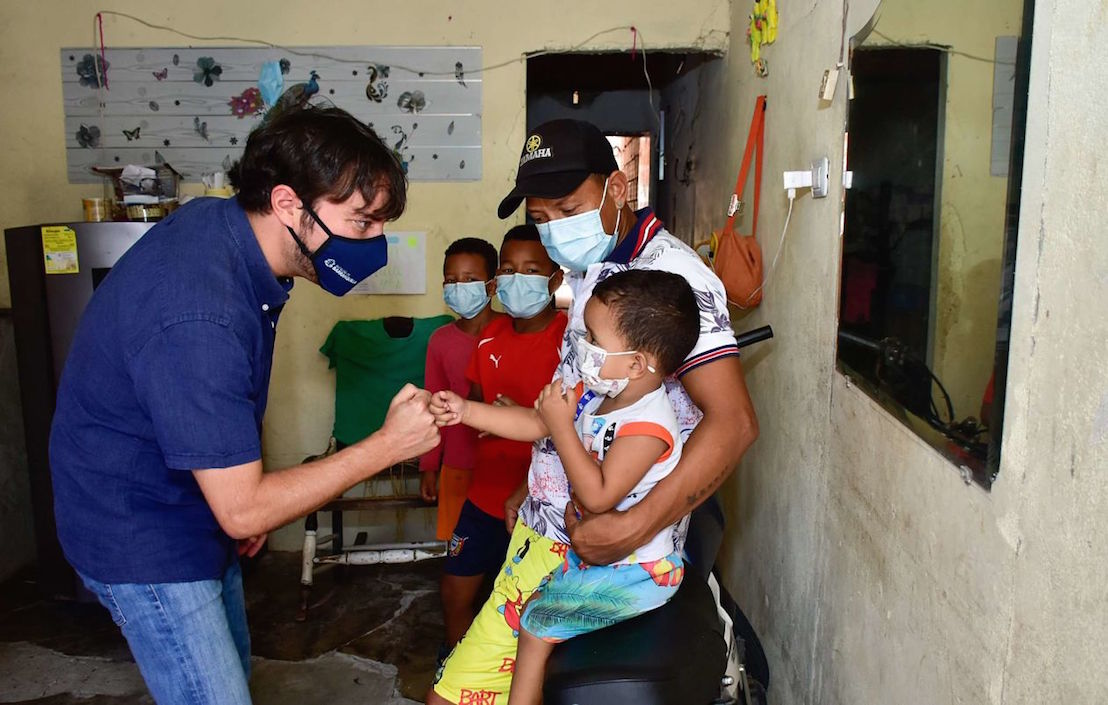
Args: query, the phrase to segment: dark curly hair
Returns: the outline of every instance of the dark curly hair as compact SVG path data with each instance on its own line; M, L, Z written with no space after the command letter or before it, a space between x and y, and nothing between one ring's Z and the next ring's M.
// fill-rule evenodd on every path
M241 159L229 171L230 182L238 190L237 199L245 211L256 213L269 213L271 190L281 184L291 187L302 201L311 206L322 198L335 203L345 201L357 190L369 205L382 190L387 194L387 201L373 217L387 221L396 220L406 208L407 179L400 161L372 130L346 111L333 107L316 107L310 105L283 113L264 123L250 134Z
M525 241L542 242L537 227L532 224L522 224L513 227L507 231L503 238L503 243L514 241Z
M676 274L656 270L633 269L613 274L596 285L591 296L609 307L614 317L616 329L632 349L656 356L660 370L665 375L672 374L682 364L694 347L699 337L700 327L699 310L694 292L684 278Z
M494 277L498 267L498 253L492 244L482 239L473 237L465 237L452 242L445 251L444 257L444 274L446 265L445 259L452 255L463 254L471 254L482 258L486 268L486 282Z

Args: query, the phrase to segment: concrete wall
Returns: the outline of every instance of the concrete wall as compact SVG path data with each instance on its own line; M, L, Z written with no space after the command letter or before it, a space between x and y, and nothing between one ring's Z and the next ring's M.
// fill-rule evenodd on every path
M0 13L0 74L8 87L7 109L0 113L0 134L4 135L7 168L0 172L0 227L81 217L81 197L99 195L99 185L69 185L66 178L58 49L63 46L85 46L92 41L93 16L97 10L116 10L195 34L258 38L286 45L481 45L485 65L502 63L539 49L630 50L632 23L649 49L684 48L718 51L723 48L729 21L729 6L716 0L690 0L677 12L667 5L621 1L600 5L580 0L556 7L533 1L514 3L509 13L502 2L483 0L462 4L423 0L402 4L346 0L317 4L280 0L265 5L202 1L179 9L130 0L86 1L44 0L33 3L5 3ZM441 275L441 254L449 242L466 234L498 239L510 224L496 220L495 208L510 187L526 127L525 66L522 61L483 74L483 180L470 183L414 183L410 190L408 211L395 229L428 231L428 295L417 297L354 297L338 300L308 284L298 284L280 324L264 442L267 467L288 466L324 448L333 422L333 377L317 349L337 319L374 318L389 314L423 316L446 312L436 283ZM104 19L105 42L117 46L228 45L228 41L197 42L110 16ZM273 536L275 548L297 548L300 542L297 528ZM0 308L9 304L6 263L0 261Z
M778 337L744 359L763 434L723 492L733 527L726 548L726 580L762 635L774 672L771 700L778 703L943 703L1106 702L1108 689L1100 651L1108 636L1104 598L1108 575L1101 545L1108 523L1103 512L1108 493L1103 471L1108 463L1108 322L1103 303L1108 293L1108 251L1099 235L1108 210L1099 199L1096 174L1104 171L1091 141L1101 143L1108 126L1108 79L1090 68L1108 61L1108 6L1096 0L1041 0L1037 5L1006 423L1001 472L991 494L964 482L951 464L834 371L844 97L841 89L830 108L815 102L820 74L837 59L842 5L811 1L781 6L780 37L766 52L771 72L767 80L752 77L743 38L747 6L732 6L731 51L720 75L700 88L711 99L694 125L696 177L677 191L697 237L720 226L756 94L768 93L766 186L759 237L768 263L775 253L788 202L776 186L781 170L801 168L823 153L832 158L832 196L824 201L798 198L780 264L760 310L735 320L737 330L772 322ZM973 10L947 19L954 26Z

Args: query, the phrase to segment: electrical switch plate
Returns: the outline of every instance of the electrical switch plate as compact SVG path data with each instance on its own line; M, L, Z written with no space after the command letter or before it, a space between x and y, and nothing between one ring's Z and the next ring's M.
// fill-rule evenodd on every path
M829 160L826 156L812 163L811 172L811 176L812 180L811 185L813 198L822 198L828 196L829 186Z
M838 68L832 68L825 71L822 78L819 91L819 98L824 101L830 102L833 100L838 78Z

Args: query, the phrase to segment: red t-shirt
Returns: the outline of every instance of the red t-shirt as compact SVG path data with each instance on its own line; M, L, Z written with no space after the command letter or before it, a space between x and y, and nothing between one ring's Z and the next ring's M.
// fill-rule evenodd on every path
M498 394L509 398L521 406L531 406L544 386L549 383L559 362L562 340L568 319L560 310L544 330L532 333L520 334L515 332L510 317L505 316L488 325L478 336L477 346L466 372L467 377L481 388L483 399L487 404L495 401ZM491 515L503 518L505 501L526 479L531 457L531 443L486 436L478 439L473 474L467 497L478 508Z
M426 354L424 387L432 393L442 390L451 390L463 397L469 397L470 385L466 371L476 345L477 337L464 332L453 322L436 329L430 336ZM474 466L476 449L476 432L467 426L457 425L441 429L441 443L420 459L420 471L439 471L443 464L459 469L468 470Z

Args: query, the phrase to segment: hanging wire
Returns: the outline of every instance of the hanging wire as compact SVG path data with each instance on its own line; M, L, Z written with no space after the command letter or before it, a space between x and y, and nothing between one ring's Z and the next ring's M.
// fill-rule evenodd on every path
M1015 65L1015 62L1007 61L1001 61L971 54L957 50L950 46L927 42L915 43L906 43L894 39L874 28L871 32L893 45L908 48L916 48L923 47L935 49L950 54L964 57L973 60L985 63L1004 65Z
M296 56L319 58L346 64L374 64L372 59L352 59L336 57L323 52L298 50L293 48L261 39L233 36L209 36L192 34L172 27L151 22L127 13L102 9L96 16L108 15L127 19L149 28L172 33L185 38L201 41L222 41L252 44L280 50ZM543 50L524 54L516 58L466 71L467 74L483 73L526 61L528 59L552 54L571 53L580 49L599 37L609 34L629 30L636 33L643 46L644 73L646 73L645 43L640 32L633 25L621 25L598 31L571 47L563 50ZM453 76L455 71L423 71L419 69L397 64L390 64L391 68L429 76ZM648 86L651 81L647 73Z
M106 132L105 113L106 99L104 93L107 87L107 71L103 36L102 15L98 12L93 19L93 39L92 52L94 73L97 84L97 109L98 123L97 128L102 130L97 145L99 161L103 162L106 154ZM99 37L99 52L97 50L97 41Z

